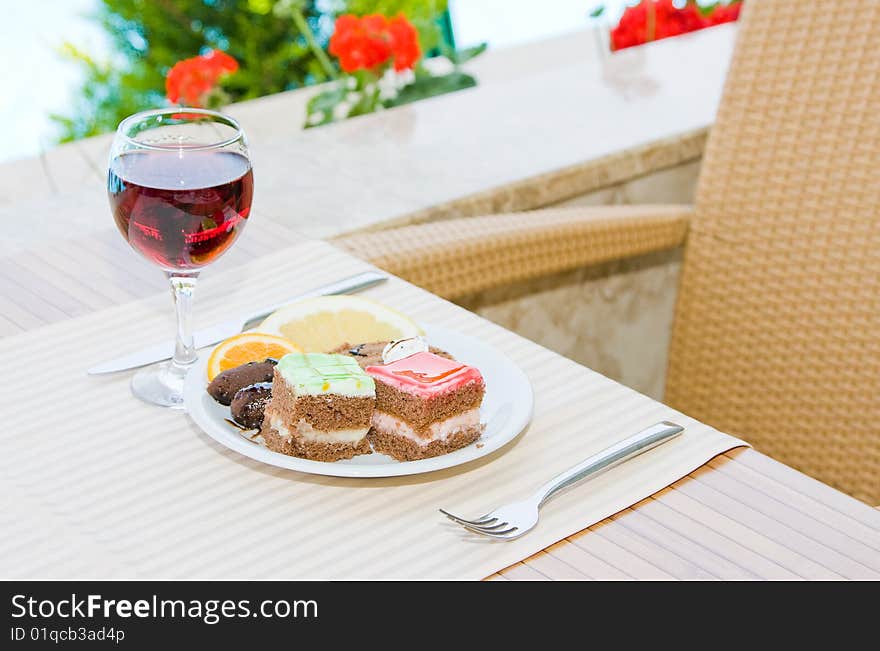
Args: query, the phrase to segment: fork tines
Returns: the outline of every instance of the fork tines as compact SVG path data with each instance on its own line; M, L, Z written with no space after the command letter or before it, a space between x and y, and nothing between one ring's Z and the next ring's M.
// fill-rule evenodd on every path
M515 526L511 526L508 522L500 521L495 517L491 517L490 513L473 520L468 520L452 514L442 509L439 509L445 516L472 532L496 538L505 538L519 529Z

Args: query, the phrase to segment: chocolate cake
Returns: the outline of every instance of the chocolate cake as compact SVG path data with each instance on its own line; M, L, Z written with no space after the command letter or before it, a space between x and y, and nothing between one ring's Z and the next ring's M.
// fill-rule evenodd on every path
M350 356L319 353L292 353L281 358L275 368L271 400L266 407L261 433L269 449L285 454L320 461L335 461L372 452L367 438L375 401L375 383Z
M480 421L479 409L485 392L485 384L479 371L475 368L454 360L429 352L420 352L388 364L370 365L364 370L376 380L376 408L372 416L372 426L369 437L375 451L402 461L421 459L445 454L470 444L481 436L484 426Z
M265 407L271 399L272 387L272 382L260 382L245 387L237 391L230 405L230 410L233 420L243 427L250 429L260 429L263 420Z
M262 362L251 362L222 372L207 386L207 392L219 403L226 406L230 406L238 390L254 384L272 381L275 366L277 361L273 359L267 359Z

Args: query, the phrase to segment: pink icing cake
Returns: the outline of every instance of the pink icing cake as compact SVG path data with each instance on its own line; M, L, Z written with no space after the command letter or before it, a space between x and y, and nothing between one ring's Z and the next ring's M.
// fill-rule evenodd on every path
M427 352L419 352L389 364L367 367L367 372L376 379L399 390L424 398L428 398L443 393L456 390L471 382L483 383L482 376L476 368Z
M471 366L427 352L419 352L388 364L368 366L365 370L376 382L376 407L369 436L374 450L403 461L425 458L447 453L470 444L480 436L484 428L480 421L479 409L486 388L480 371Z

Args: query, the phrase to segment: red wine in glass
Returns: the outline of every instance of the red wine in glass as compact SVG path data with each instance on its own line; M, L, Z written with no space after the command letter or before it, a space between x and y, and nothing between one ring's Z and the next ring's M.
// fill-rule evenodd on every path
M164 271L173 292L176 317L175 341L170 361L142 368L131 377L131 393L148 403L182 409L185 377L198 358L192 327L192 308L195 289L200 271L231 247L248 221L253 192L253 176L245 133L234 118L206 109L169 107L135 114L126 118L119 124L110 151L108 181L108 192L113 218L120 232L133 248Z
M177 152L135 151L124 152L111 160L108 181L108 190L112 212L117 226L130 245L148 259L168 271L197 270L213 261L229 248L243 229L249 215L253 191L253 176L249 160L241 154L230 151L206 151L181 149Z

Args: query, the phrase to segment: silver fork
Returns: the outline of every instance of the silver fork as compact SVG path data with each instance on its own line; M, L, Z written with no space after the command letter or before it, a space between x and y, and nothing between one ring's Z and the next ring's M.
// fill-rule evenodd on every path
M672 422L663 421L645 429L605 449L555 477L539 488L535 494L525 500L504 505L474 520L467 520L440 509L443 514L469 531L502 540L512 540L525 534L537 524L541 506L559 491L589 477L594 477L600 473L643 453L679 435L684 428Z

